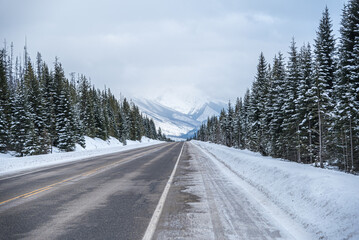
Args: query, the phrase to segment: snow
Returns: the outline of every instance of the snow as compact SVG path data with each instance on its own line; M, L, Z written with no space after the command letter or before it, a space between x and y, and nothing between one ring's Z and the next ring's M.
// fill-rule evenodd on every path
M178 93L178 91L168 91L165 93L163 93L163 95L156 98L155 100L163 105L176 110L184 114L190 114L201 108L205 103L209 101L209 98L202 96L189 94L185 92Z
M162 141L154 140L150 139L146 137L142 137L141 141L135 141L127 140L127 145L125 146L115 138L111 137L106 141L98 138L92 138L85 136L86 145L86 149L82 148L80 145L76 145L76 150L72 152L61 152L55 147L52 154L48 154L32 156L20 157L14 157L10 154L0 154L0 175L6 175L15 173L21 171L59 164L74 161L81 160L90 157L98 156L111 153L119 152L132 149L163 143Z
M200 101L201 105L197 105L192 109L184 112L190 111L190 113L183 113L183 111L179 111L174 108L168 107L168 102L161 103L156 100L140 99L136 98L132 100L138 106L142 114L152 118L156 126L161 128L162 132L168 137L174 140L178 138L187 138L189 133L198 128L202 125L203 121L207 120L208 117L212 117L214 115L219 115L222 108L228 105L223 102L217 101L208 101L206 102ZM185 99L189 101L193 101L189 98Z
M209 158L216 159L219 167L226 168L222 171L230 175L236 175L237 179L244 180L249 185L254 188L264 196L258 200L258 204L263 204L267 199L293 220L298 223L309 233L316 239L359 239L359 177L345 173L324 169L315 168L309 165L299 164L269 157L264 157L259 154L244 150L240 150L210 143L191 141L197 146L206 153ZM277 212L274 207L269 207L273 212ZM277 214L280 219L284 217ZM292 226L288 225L287 229Z
M217 116L219 115L219 113L213 109L211 108L207 105L206 104L204 111L203 109L203 113L199 116L198 116L196 120L201 122L206 121L208 117Z

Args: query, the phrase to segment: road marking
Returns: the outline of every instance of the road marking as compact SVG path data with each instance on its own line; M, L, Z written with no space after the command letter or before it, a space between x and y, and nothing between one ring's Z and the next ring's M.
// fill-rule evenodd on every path
M53 187L48 187L46 188L45 188L41 190L35 192L29 195L24 196L23 198L28 198L29 197L37 194L48 190L52 188Z
M26 198L35 195L39 193L50 189L56 185L69 181L78 176L74 176L76 177L73 177L60 181L44 187L40 188L24 194L20 195L4 201L2 202L0 202L0 205L20 198Z
M157 150L162 148L166 146L165 143L158 143L158 144L142 147L125 150L121 150L117 152L109 153L102 154L97 156L95 155L82 158L73 160L68 162L58 164L56 163L52 164L52 165L40 167L36 167L35 166L33 170L14 170L13 176L11 173L9 177L7 173L1 173L0 176L4 175L4 177L0 178L0 181L23 176L43 171L50 170L55 168L62 167L74 164L76 164L79 162L93 161L95 159L99 157L110 157L115 154L127 154L131 152L131 151L140 150Z
M58 182L52 184L38 189L36 189L30 192L25 193L4 201L0 202L0 205L4 204L17 199L22 198L24 199L37 194L48 190L59 184L64 183L76 178L81 177L85 177L95 173L105 168L111 167L117 165L121 163L125 163L129 161L134 160L147 154L157 150L160 149L165 148L161 146L161 148L157 147L153 149L149 149L149 151L142 152L138 154L132 155L136 158L125 160L126 158L94 169L74 176Z
M143 237L142 240L151 240L157 227L164 205L166 199L170 188L173 181L174 176L180 159L183 149L185 143L183 143L181 150L173 170L169 179L162 194L155 210L153 214L149 224Z

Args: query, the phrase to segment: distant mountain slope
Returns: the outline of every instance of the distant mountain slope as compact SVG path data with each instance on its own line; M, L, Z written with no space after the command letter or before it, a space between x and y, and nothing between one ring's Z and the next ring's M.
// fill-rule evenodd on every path
M154 100L134 99L133 101L139 108L142 113L150 117L154 120L156 126L161 128L162 132L172 139L184 139L192 136L202 123L207 120L208 117L215 115L219 115L221 109L228 107L224 102L211 102L205 103L200 106L196 106L188 113L184 113L164 105Z

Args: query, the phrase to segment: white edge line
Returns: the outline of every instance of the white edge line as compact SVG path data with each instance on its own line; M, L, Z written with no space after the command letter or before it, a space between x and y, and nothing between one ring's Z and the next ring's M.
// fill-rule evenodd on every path
M142 240L151 240L154 234L162 212L169 190L173 181L174 176L183 150L185 143L183 143L181 150L173 170L169 179L162 194L155 210L153 214L149 224L143 237Z

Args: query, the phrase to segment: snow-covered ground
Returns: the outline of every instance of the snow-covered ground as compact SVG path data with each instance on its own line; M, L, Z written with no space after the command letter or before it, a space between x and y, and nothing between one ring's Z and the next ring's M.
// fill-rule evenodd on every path
M133 149L152 145L156 144L163 143L162 141L154 140L144 137L139 141L135 141L127 140L127 145L125 146L115 138L111 137L106 141L96 138L85 137L86 145L85 149L80 146L81 145L76 145L76 150L72 152L61 152L55 147L52 154L48 154L32 156L20 157L15 157L10 154L0 154L0 176L2 175L14 173L20 171L34 169L39 167L43 167L67 162L79 160L90 157Z
M291 223L297 223L315 239L359 239L359 177L345 173L324 169L314 168L310 166L262 156L259 154L244 150L240 150L210 143L191 141L194 145L198 147L212 164L216 165L222 174L226 175L230 182L228 186L236 182L260 205L277 221L281 223L288 232L298 239L304 239L304 235L299 237Z

